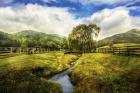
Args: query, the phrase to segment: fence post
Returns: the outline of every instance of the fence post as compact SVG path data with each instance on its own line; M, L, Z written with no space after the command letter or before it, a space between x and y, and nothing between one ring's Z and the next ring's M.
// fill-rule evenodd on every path
M19 52L21 55L21 51L22 51L20 46L19 48Z
M129 49L127 45L127 55L129 55Z
M112 47L113 51L112 51L114 55L114 47Z
M109 53L112 53L112 47L110 47Z
M13 47L10 47L10 52L12 55L13 51Z
M103 49L101 49L101 53L104 53Z
M118 48L119 50L119 56L120 54L120 47Z

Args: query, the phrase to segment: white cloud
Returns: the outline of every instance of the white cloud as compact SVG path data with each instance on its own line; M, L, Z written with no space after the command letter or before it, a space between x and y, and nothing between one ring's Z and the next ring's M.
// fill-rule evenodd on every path
M17 7L11 8L13 7L6 7L0 8L0 30L2 30L9 33L13 33L18 32L24 30L34 30L47 33L63 35L67 36L72 30L74 26L78 25L80 23L94 23L98 24L101 28L100 39L109 36L120 33L125 32L133 28L135 28L140 27L140 17L134 17L129 15L129 9L122 7L111 9L105 9L99 12L97 12L90 16L89 17L76 19L74 15L68 12L68 8L48 7L35 4L36 5L31 4L27 4L29 5Z
M100 39L109 36L116 34L125 32L133 28L135 28L140 27L140 22L139 24L140 17L133 17L129 15L129 11L128 9L123 7L118 7L120 8L110 9L105 9L99 12L95 13L90 17L85 19L85 21L86 19L88 23L94 23L98 24L101 28Z
M30 29L47 33L57 34L64 35L68 34L72 29L73 27L74 26L79 23L79 21L75 19L73 15L69 13L67 8L48 7L42 6L35 4L37 5L35 5L30 4L22 7L18 7L14 8L10 7L0 8L0 29L9 33L12 33L24 30L26 30Z
M135 26L135 27L140 29L140 17L132 17L133 23Z

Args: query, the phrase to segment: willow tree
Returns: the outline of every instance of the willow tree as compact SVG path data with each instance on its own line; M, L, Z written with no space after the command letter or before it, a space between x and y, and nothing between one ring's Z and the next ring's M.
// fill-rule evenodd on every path
M93 24L88 25L84 24L80 24L82 25L79 25L72 29L74 30L70 33L68 38L69 46L70 51L75 52L91 52L94 48L95 50L95 40L98 36L100 29L97 25Z

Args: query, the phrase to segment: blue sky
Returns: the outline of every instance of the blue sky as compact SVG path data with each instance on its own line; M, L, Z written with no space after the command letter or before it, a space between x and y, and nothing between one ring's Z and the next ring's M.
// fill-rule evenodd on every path
M69 7L69 11L72 13L73 13L78 17L83 17L88 16L98 11L100 11L106 8L110 8L111 9L116 7L120 7L121 6L129 8L133 7L140 7L140 0L107 0L107 2L105 2L106 0L102 1L104 0L86 0L83 2L84 0L57 0L0 0L2 2L10 1L12 2L5 3L1 3L0 6L14 6L16 4L38 4L43 6L56 7ZM134 9L130 11L130 15L135 16L140 16L140 10L136 9ZM88 3L84 3L86 2L90 2ZM114 2L117 1L119 2Z
M100 26L101 28L100 38L104 38L115 34L122 33L134 28L140 28L140 0L0 0L0 30L4 31L8 33L13 33L29 29L47 33L58 34L66 36L70 33L73 27L79 24L83 23L87 24L88 23L94 23Z

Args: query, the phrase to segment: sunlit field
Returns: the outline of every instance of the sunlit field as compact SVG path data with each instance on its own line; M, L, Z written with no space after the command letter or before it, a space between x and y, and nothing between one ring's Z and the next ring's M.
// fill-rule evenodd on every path
M0 61L0 93L6 93L5 91L12 93L24 93L62 93L62 89L60 85L53 82L49 81L49 78L56 74L61 72L67 69L69 64L73 64L73 67L71 69L70 73L69 73L71 80L75 87L74 88L73 93L137 93L140 91L139 88L140 84L139 80L140 76L140 61L139 63L140 58L136 56L121 56L109 54L95 53L85 53L80 56L73 54L65 54L61 52L49 52L51 53L33 54L29 55L21 54L23 55L6 56L1 56Z
M24 55L20 55L8 57L4 56L0 58L0 93L62 93L62 89L61 89L60 85L52 83L53 82L48 81L49 78L55 74L67 69L68 64L72 62L73 60L77 59L77 56L75 55L65 55L61 52L52 52L48 53L40 54Z
M71 73L70 74L72 81L75 85L74 93L139 93L140 89L139 90L140 82L140 58L138 57L124 56L120 56L109 54L94 53L90 53L88 54L84 54L79 58L81 59L77 60L75 65L72 69Z
M113 47L135 47L140 46L140 44L132 43L124 43L120 44L113 44L112 48ZM102 48L109 48L110 46L108 44L107 46L99 47Z

